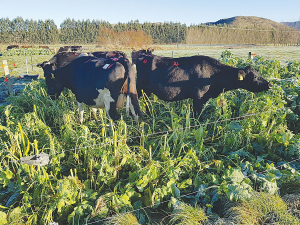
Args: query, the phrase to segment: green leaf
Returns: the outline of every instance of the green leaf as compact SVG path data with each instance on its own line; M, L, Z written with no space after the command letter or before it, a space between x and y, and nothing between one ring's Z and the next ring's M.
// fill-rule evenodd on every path
M201 141L206 136L207 132L203 126L200 127L200 128L195 131L194 132L195 139L198 141Z
M7 170L1 172L0 179L0 183L3 183L3 187L7 186L10 182L10 181L13 177L14 174L9 169L5 169Z
M0 212L0 225L4 225L8 223L6 222L8 222L6 218L7 218L6 213L1 211Z
M172 195L176 198L179 198L180 196L180 191L176 186L174 182L171 186Z
M230 130L238 132L242 130L242 126L236 121L234 121L229 124L229 128Z

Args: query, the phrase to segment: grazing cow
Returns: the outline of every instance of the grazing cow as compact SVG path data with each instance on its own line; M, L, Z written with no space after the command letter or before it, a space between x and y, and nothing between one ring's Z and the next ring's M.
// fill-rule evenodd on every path
M271 85L269 82L262 78L260 74L250 66L242 69L229 66L223 64L217 60L206 56L196 56L177 58L170 58L146 54L144 54L137 58L136 64L137 74L137 86L138 94L140 97L142 88L147 95L153 93L159 98L166 101L175 101L189 98L193 98L193 110L197 116L201 111L204 103L208 101L209 98L214 98L224 91L242 88L254 92L258 92L268 90Z
M82 46L63 46L59 48L58 53L61 52L77 52L77 51L81 52L82 48Z
M28 45L24 46L20 46L25 49L26 48L32 48L34 46Z
M92 52L91 54L98 58L107 58L105 59L112 58L128 58L126 54L124 52L120 51L100 51L98 52Z
M124 58L103 59L89 56L84 56L76 59L65 66L55 70L52 70L52 64L47 64L43 65L44 75L46 79L46 84L48 89L48 93L53 100L60 95L64 87L69 88L75 95L78 103L80 115L80 122L83 123L83 113L82 102L95 108L105 108L108 116L113 120L117 119L117 113L116 108L120 108L123 107L125 99L125 94L127 94L127 105L126 103L127 113L129 107L133 115L137 120L137 115L141 115L136 88L135 77L135 69L130 63L128 59Z
M19 45L10 45L8 46L7 46L6 50L12 49L15 48L19 49Z
M47 46L39 46L39 48L48 49L50 48Z
M132 63L136 64L136 62L137 58L141 55L148 54L152 54L154 50L155 49L151 49L149 48L145 50L139 50L137 51L133 50L131 54L132 62Z

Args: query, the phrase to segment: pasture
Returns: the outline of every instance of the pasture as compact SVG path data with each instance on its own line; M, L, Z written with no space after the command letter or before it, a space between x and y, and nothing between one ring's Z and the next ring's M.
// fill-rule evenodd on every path
M59 224L260 224L268 223L287 224L300 224L300 163L300 109L300 55L298 46L178 46L154 46L154 54L178 57L201 54L213 57L226 64L237 67L253 66L262 76L273 84L270 90L256 94L240 89L226 92L206 103L199 117L195 118L192 112L192 101L165 102L154 96L140 96L140 106L144 115L138 124L132 117L127 117L124 109L117 111L121 116L120 120L113 122L108 119L104 110L99 110L96 121L93 116L91 108L85 107L84 122L80 125L77 107L77 103L71 91L65 90L58 100L53 101L47 94L47 89L43 79L30 82L20 94L6 98L9 104L0 106L0 224L49 224L55 222ZM0 56L0 60L7 59L12 76L17 76L24 72L25 64L37 64L49 59L52 55L17 56ZM41 153L48 153L51 162L44 166L20 164L20 157L32 156ZM30 65L28 73L43 75L42 69ZM248 51L257 54L252 60L248 60ZM0 69L0 84L4 79L4 71ZM130 57L130 50L124 49L125 53Z

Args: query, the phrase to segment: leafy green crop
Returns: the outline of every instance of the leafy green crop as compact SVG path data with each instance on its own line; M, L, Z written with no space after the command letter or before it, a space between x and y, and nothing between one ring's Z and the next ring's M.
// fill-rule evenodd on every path
M281 193L290 193L298 189L300 182L300 167L298 159L300 155L299 110L299 100L300 65L298 61L282 64L277 60L270 61L258 56L252 60L246 60L236 57L230 52L226 50L219 59L224 63L238 67L250 65L259 70L263 77L273 84L270 90L255 94L241 89L225 92L206 103L199 118L195 118L192 112L192 103L190 99L177 102L163 102L155 96L141 96L140 105L145 114L141 123L137 124L131 117L127 117L124 109L119 111L121 119L113 123L107 118L104 110L99 110L96 121L89 107L85 107L84 124L79 123L76 100L71 91L65 90L57 101L52 101L47 94L46 87L43 79L29 83L19 95L7 98L9 105L0 107L0 215L4 223L48 224L53 221L62 224L81 224L107 220L111 222L124 220L116 214L128 213L128 220L144 224L153 222L149 212L156 211L170 214L173 209L182 217L173 217L171 222L186 221L182 213L185 209L198 221L219 217L218 206L221 201L228 201L246 205L259 192L274 196ZM40 153L48 153L51 160L47 166L31 166L18 163L21 157L34 155ZM196 212L205 213L199 218L194 216ZM182 205L178 209L179 199Z

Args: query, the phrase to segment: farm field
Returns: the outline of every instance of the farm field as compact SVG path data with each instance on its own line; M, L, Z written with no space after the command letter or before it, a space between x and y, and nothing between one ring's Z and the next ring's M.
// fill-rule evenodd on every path
M200 54L213 57L226 64L237 67L253 66L262 76L273 84L270 90L255 94L242 89L226 92L207 102L200 116L196 119L192 112L192 101L165 102L154 96L140 96L140 107L144 114L138 124L132 117L126 116L125 109L119 110L120 120L113 122L108 120L105 110L99 110L96 121L93 116L91 108L85 107L84 122L80 125L75 96L66 89L58 100L52 101L47 94L47 89L43 79L28 83L23 91L16 96L8 97L6 105L0 105L0 224L49 224L54 222L61 224L225 224L300 224L300 80L300 55L298 46L196 46L154 46L154 54L172 57L180 57ZM0 60L7 60L12 76L17 77L26 71L26 59L29 74L43 74L42 69L31 66L49 59L53 55L2 55ZM31 156L46 152L51 160L44 166L21 164L19 158ZM248 51L256 54L252 60L248 60ZM4 79L4 71L0 69L0 84ZM129 57L131 50L125 49L124 51Z

